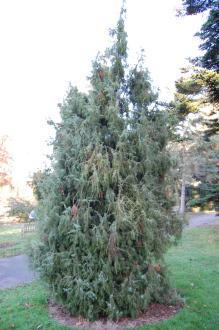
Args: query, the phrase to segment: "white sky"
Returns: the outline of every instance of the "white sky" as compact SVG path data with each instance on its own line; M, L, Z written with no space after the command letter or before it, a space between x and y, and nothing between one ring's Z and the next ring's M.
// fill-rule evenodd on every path
M91 68L91 62L95 57L98 51L103 51L109 44L108 30L116 25L122 0L0 0L0 134L8 134L11 139L11 149L14 160L14 176L21 178L41 166L43 162L43 156L46 152L46 141L51 134L46 122L47 118L58 119L57 103L61 102L65 95L69 82L85 91L88 84L86 80ZM199 39L193 37L203 22L203 16L198 16L179 18L175 16L175 10L181 4L181 0L127 0L127 28L130 53L133 59L141 48L145 48L146 60L146 65L149 69L155 86L160 87L163 98L170 98L173 92L174 82L180 75L179 68L186 64L185 58L197 55Z

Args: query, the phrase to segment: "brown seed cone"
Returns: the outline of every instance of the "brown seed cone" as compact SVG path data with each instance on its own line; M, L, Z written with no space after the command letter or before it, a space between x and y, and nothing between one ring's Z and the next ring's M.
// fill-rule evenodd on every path
M160 273L161 272L161 268L160 264L158 264L154 266L154 268L156 271L156 272Z
M78 207L75 203L72 207L71 212L72 216L75 217L78 215Z

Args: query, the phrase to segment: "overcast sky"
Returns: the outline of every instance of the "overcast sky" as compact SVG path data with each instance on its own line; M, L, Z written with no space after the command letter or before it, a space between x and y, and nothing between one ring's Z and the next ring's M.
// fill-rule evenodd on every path
M121 0L0 0L0 134L8 134L11 139L11 149L15 164L14 175L20 178L41 166L43 162L43 155L46 151L46 141L51 134L46 123L47 118L58 119L57 103L61 102L65 95L69 82L85 91L88 86L86 79L91 69L91 62L95 57L98 51L103 51L109 43L108 29L114 28L119 15ZM127 21L128 43L132 62L142 47L146 51L146 65L149 69L154 85L160 88L162 98L169 99L172 95L175 81L180 75L179 69L186 64L185 58L197 55L199 40L192 36L199 30L203 20L203 15L181 18L176 17L176 9L181 4L181 0L127 0Z

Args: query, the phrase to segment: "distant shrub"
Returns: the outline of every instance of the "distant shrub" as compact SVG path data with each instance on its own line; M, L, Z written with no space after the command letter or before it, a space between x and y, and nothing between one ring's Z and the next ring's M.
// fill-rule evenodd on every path
M15 198L11 197L9 200L8 205L9 207L8 216L15 216L19 218L20 220L20 221L24 222L28 220L29 214L34 207L33 204L26 200L19 198Z
M42 193L45 184L47 179L49 178L50 174L50 169L47 169L43 170L39 170L33 174L31 181L29 182L29 186L32 188L34 196L35 196L36 200L40 200L43 198Z

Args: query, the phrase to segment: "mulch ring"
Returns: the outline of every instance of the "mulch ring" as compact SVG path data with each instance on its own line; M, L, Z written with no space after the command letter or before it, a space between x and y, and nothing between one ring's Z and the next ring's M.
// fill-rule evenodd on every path
M161 321L166 320L175 315L181 308L181 306L171 306L160 304L151 304L147 310L139 315L136 319L127 318L124 317L116 321L108 320L104 318L93 322L91 322L81 317L77 316L73 316L66 312L62 307L51 301L49 303L49 312L52 317L59 323L63 325L73 327L79 329L105 330L121 330L125 328L132 328Z
M15 243L7 242L3 242L5 243L0 243L0 249L4 249L12 247L16 245Z

